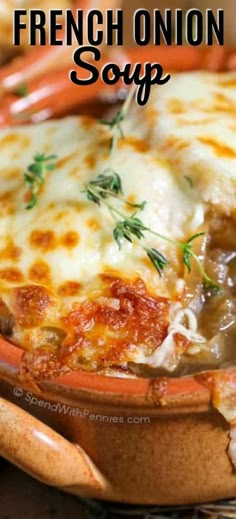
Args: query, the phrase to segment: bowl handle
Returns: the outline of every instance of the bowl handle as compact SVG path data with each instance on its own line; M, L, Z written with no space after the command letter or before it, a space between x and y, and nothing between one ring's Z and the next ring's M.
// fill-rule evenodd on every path
M22 469L29 474L46 484L63 488L64 489L68 488L75 493L90 497L98 497L102 498L107 492L108 488L108 484L83 449L77 445L71 443L52 429L16 405L0 397L0 455L7 459Z

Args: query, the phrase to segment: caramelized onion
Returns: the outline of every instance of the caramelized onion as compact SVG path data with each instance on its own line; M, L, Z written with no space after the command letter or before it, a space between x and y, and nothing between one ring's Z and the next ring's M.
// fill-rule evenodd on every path
M223 251L231 251L235 249L236 239L236 228L235 221L229 218L222 219L220 218L213 218L211 221L210 230L209 230L211 237L211 249L220 249Z
M216 335L219 331L225 331L231 327L236 321L236 299L233 298L229 299L225 299L224 293L222 296L214 297L209 298L205 304L204 309L200 318L200 326L203 331L204 335L209 339Z
M7 338L11 336L13 331L14 323L14 318L7 306L0 298L0 334Z
M191 267L191 271L189 272L186 267L184 277L186 285L186 290L184 302L184 306L189 307L198 315L201 310L203 302L202 296L203 292L203 282L202 275L196 262L192 260ZM205 232L205 235L192 242L193 251L199 258L205 264L206 253L208 240L208 236L206 227L202 227L197 230L197 232Z

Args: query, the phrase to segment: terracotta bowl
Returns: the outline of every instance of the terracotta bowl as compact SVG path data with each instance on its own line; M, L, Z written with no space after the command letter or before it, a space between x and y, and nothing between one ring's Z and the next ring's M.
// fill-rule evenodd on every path
M224 419L210 404L210 392L193 378L161 380L135 379L119 379L81 373L74 373L41 385L36 390L18 383L18 368L22 351L1 339L0 344L0 442L0 454L42 482L55 486L73 494L128 503L169 505L186 504L233 497L236 493L236 476L227 454L229 428ZM161 399L165 388L165 400Z
M130 379L118 379L77 372L32 388L19 383L18 374L22 351L0 338L0 454L45 484L56 486L72 494L126 503L164 505L192 504L236 496L236 475L227 453L229 441L229 426L222 416L213 408L209 391L192 377L166 380ZM234 49L213 48L200 51L195 50L195 59L193 63L193 52L188 51L192 68L225 69L226 59ZM179 61L174 50L175 61L174 69L182 69L187 66L178 50ZM162 53L173 63L173 57L169 50ZM161 399L164 387L165 399Z

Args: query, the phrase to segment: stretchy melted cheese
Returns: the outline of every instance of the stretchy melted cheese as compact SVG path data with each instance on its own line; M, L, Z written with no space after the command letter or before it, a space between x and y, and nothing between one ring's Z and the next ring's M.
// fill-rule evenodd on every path
M72 369L100 370L113 369L126 370L130 363L175 370L183 353L193 355L206 347L206 339L199 333L196 316L184 298L186 273L181 252L175 245L147 233L141 242L130 243L123 239L120 250L113 237L114 221L107 207L98 205L87 199L84 185L102 173L117 172L121 178L125 199L133 203L147 202L144 210L137 215L147 227L173 240L186 241L194 234L206 229L206 219L210 209L232 215L235 207L236 146L233 116L235 88L233 75L194 74L174 77L172 87L157 88L153 95L152 103L141 111L138 107L124 126L125 139L118 139L113 153L109 153L110 133L108 128L89 118L81 117L46 123L35 126L0 130L0 173L1 183L0 206L0 263L1 329L3 334L26 351L22 365L25 375L28 371L36 377L46 377ZM47 174L39 193L37 204L32 210L25 210L28 193L23 174L37 153L56 154L55 169ZM157 249L168 258L168 265L160 278L140 244L146 247ZM129 216L134 210L112 198L112 204ZM219 98L218 112L214 107L216 92L225 98ZM221 148L215 148L216 139Z

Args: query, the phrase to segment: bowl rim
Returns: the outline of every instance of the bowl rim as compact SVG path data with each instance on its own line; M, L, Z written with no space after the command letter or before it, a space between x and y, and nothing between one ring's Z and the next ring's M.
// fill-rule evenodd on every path
M123 378L106 376L82 371L74 371L46 381L39 382L39 386L43 392L51 392L60 394L62 389L68 394L72 391L85 393L89 395L104 396L107 401L119 401L120 396L122 403L135 403L141 405L151 401L151 406L160 406L162 397L165 399L164 406L168 404L181 406L192 405L199 407L205 404L209 406L211 398L209 389L198 381L194 376L180 377L176 378L160 377L155 379L145 378ZM4 367L13 374L13 379L17 374L20 362L24 351L6 340L0 336L0 380L2 370L4 373Z

